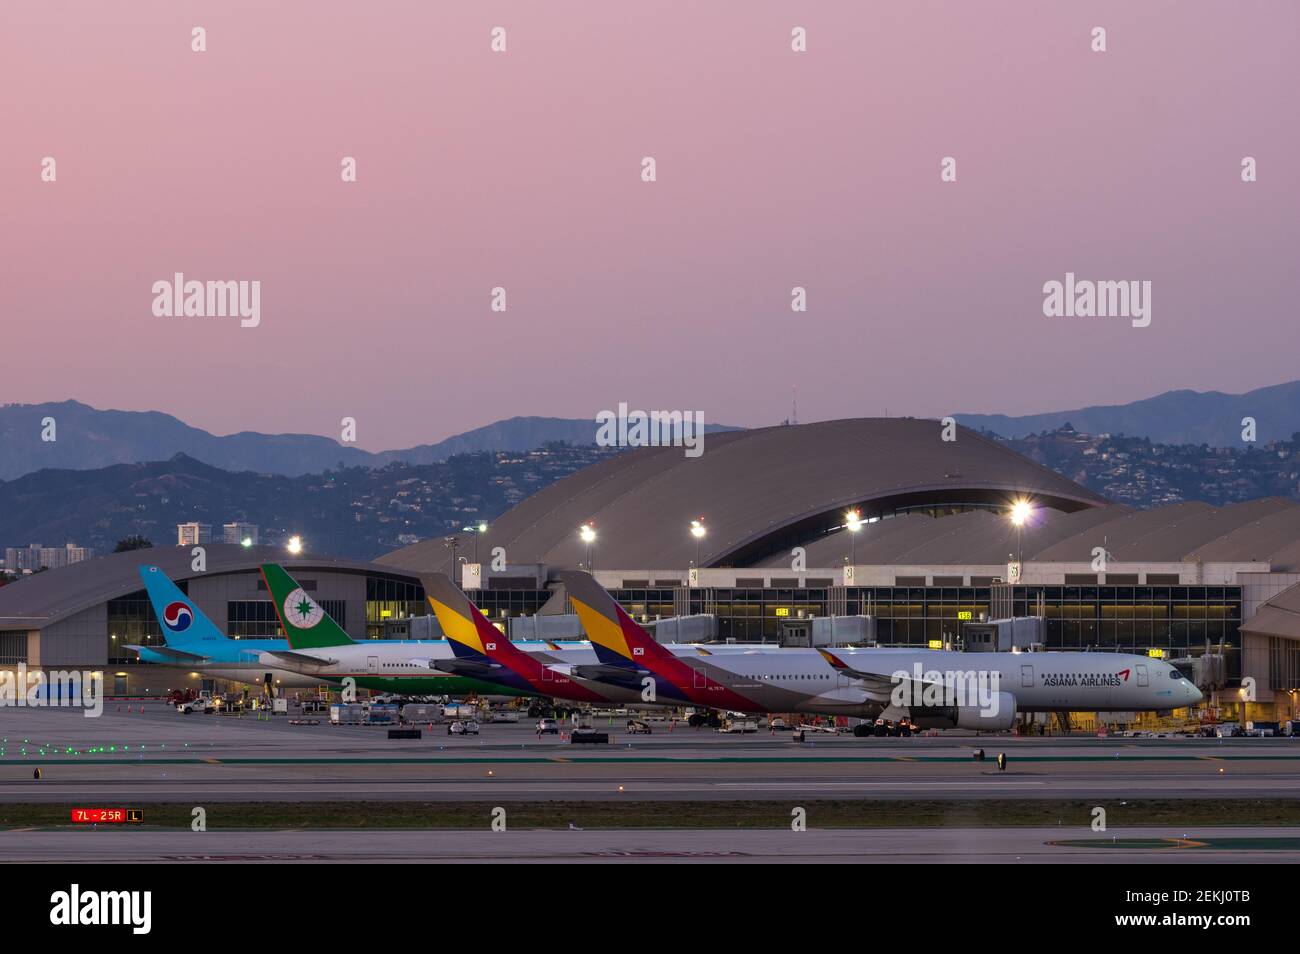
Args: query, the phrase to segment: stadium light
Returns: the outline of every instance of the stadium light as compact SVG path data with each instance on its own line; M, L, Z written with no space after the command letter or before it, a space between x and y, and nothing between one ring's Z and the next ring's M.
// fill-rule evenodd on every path
M850 532L851 547L850 566L856 566L856 535L861 529L863 525L860 513L856 508L846 512L844 525Z
M690 528L690 532L695 541L695 568L699 568L701 540L706 536L707 531L702 517L691 521Z
M478 565L478 537L487 532L489 525L485 522L480 522L476 525L470 526L464 526L461 530L474 534L474 563Z
M1016 530L1017 540L1016 561L1019 571L1020 579L1023 580L1022 537L1023 528L1033 512L1031 504L1025 500L1018 500L1013 503L1010 512L1010 519Z
M245 548L250 548L252 545L252 541L250 537L246 537L241 540L241 546Z
M300 554L303 549L303 543L300 536L295 535L290 537L287 544L287 548L290 553L294 555Z
M579 535L582 542L586 545L587 555L586 560L588 573L595 572L592 563L592 552L596 537L596 532L592 523L584 523L579 530Z

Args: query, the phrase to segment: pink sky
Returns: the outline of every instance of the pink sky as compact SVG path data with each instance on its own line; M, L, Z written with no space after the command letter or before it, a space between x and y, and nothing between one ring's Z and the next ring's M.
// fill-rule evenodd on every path
M1300 74L1300 6L1289 0L1222 2L649 2L219 2L6 0L0 7L0 312L1 402L76 399L101 407L164 410L213 431L337 433L340 417L358 418L360 444L372 450L426 442L519 413L592 418L601 408L700 409L710 421L762 426L788 416L791 385L798 385L800 420L879 414L1023 413L1136 399L1176 387L1241 391L1298 377L1296 233L1300 210L1296 92ZM1069 270L1083 278L1152 281L1153 324L1043 317L1041 285ZM261 280L262 326L241 330L237 320L153 317L151 284L179 270L189 278ZM789 311L791 286L808 288L808 314ZM489 289L507 287L509 312L489 312ZM938 181L942 156L958 158L958 183ZM790 52L791 27L808 28L809 53ZM340 158L357 157L359 183L340 182ZM1089 30L1108 29L1109 53L1090 53ZM1261 181L1242 184L1239 162L1256 156ZM489 51L489 30L507 28L509 52ZM643 155L657 158L659 182L639 181ZM40 182L41 157L57 158L58 182ZM208 52L189 51L194 25L208 29Z

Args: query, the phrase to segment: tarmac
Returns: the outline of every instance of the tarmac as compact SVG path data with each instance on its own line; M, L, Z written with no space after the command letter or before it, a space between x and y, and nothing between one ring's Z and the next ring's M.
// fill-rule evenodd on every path
M1118 798L1300 798L1300 739L1139 739L1076 737L946 736L904 739L809 734L803 744L792 741L790 733L735 735L656 723L652 735L627 735L624 718L596 726L612 733L609 745L575 745L551 735L538 738L531 723L482 725L480 736L448 737L445 725L424 726L420 740L389 740L384 726L359 726L293 725L286 716L183 715L158 702L125 707L110 703L100 718L85 718L79 709L0 709L0 802L61 802L133 804L163 801L461 800L718 799L868 798L877 799ZM993 759L1007 752L1008 767L1000 772ZM986 762L971 756L982 747Z
M1213 828L1186 830L1142 828L1098 835L1086 828L1045 828L782 830L535 830L493 832L406 830L296 830L203 832L99 828L94 830L8 830L0 840L0 862L224 863L491 862L544 863L676 862L733 863L807 862L826 863L1134 863L1210 864L1293 863L1300 859L1300 828L1237 829Z

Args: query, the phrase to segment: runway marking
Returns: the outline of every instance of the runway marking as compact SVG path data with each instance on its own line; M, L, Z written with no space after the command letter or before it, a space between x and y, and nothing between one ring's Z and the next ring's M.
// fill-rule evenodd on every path
M1083 839L1045 842L1051 846L1141 850L1174 851L1186 849L1206 849L1220 851L1295 851L1300 848L1300 838L1289 837L1229 836L1202 836L1196 839L1172 837L1168 838L1120 838L1109 840L1093 840Z
M709 787L727 789L759 789L763 788L784 789L796 786L801 789L810 788L898 788L915 789L919 786L926 788L970 788L970 781L923 781L918 780L900 781L849 780L839 781L813 782L800 779L794 779L788 782L715 782ZM1001 781L996 787L1004 788L1041 787L1049 783L1042 781ZM630 787L639 787L645 783L631 781L624 784ZM981 788L992 787L991 783Z
M45 765L150 765L220 764L225 765L440 765L479 764L548 764L558 762L581 764L762 764L800 765L805 764L894 764L900 761L940 764L970 764L970 756L808 756L797 754L782 756L660 756L638 755L565 757L556 755L452 757L236 757L140 758L124 752L120 759L52 759L47 757L5 760L0 765L24 765L36 760ZM1199 755L1027 756L1016 754L1011 760L1017 764L1104 763L1229 761L1250 762L1300 762L1300 755L1237 755L1209 756Z

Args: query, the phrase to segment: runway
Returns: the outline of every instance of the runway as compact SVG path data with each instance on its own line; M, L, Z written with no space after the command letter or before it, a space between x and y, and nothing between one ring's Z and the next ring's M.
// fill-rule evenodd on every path
M913 739L812 736L804 744L792 742L789 733L738 736L685 728L629 737L610 725L613 745L574 746L549 735L539 742L530 725L484 725L480 737L449 737L440 725L420 740L389 740L383 727L293 726L282 716L259 722L252 716L181 715L158 703L88 719L71 710L7 709L0 716L0 802L147 803L151 801L491 800L724 799L1275 798L1300 798L1300 739L1156 740L945 736ZM999 772L992 760L999 751L1008 753L1008 770ZM971 758L977 747L985 750L987 762Z
M408 830L248 831L205 832L144 830L6 831L0 841L0 862L235 863L459 862L586 863L602 862L813 863L915 862L920 863L1153 863L1193 864L1294 863L1300 860L1300 828L1178 830L1142 828L1097 835L1086 828L944 829L859 830L626 830L616 831L538 830L493 832Z

